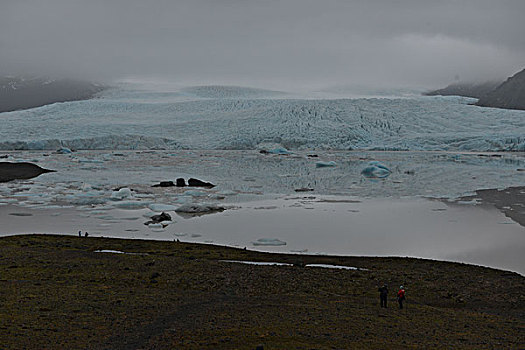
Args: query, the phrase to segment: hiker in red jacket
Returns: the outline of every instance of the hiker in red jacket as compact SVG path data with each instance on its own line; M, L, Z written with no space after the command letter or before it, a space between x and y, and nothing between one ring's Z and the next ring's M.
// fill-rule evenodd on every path
M397 294L397 299L399 303L399 308L402 309L403 309L403 303L406 298L405 295L405 291L403 286L400 286L400 288Z

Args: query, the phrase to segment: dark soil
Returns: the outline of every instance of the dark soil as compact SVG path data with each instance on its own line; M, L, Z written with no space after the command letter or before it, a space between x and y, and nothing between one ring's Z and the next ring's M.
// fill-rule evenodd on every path
M262 253L218 246L172 242L37 235L4 237L0 241L0 349L253 349L260 344L266 349L346 349L373 348L384 349L429 348L525 348L525 278L515 273L465 264L408 258L341 257L307 256ZM222 262L222 259L303 263L323 263L353 266L369 270L344 270L291 266L259 266ZM378 284L389 283L389 309L379 308ZM407 308L399 310L394 299L396 289L401 283L406 287ZM96 253L101 248L140 254Z

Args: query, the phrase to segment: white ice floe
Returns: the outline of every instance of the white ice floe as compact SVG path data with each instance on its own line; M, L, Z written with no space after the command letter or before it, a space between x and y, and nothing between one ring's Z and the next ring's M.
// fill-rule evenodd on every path
M159 215L162 213L160 212L146 212L148 213L144 213L142 216L146 218L150 218L154 216Z
M63 200L71 204L76 205L90 205L103 204L107 201L104 196L104 192L100 191L90 191L86 192L82 192L73 194L64 195Z
M184 194L185 195L193 197L201 197L208 196L208 193L203 191L191 190L187 190L189 191L185 191Z
M131 189L127 188L122 188L117 191L113 191L111 194L110 198L113 200L121 200L125 199L130 198L133 196Z
M278 239L274 238L261 238L256 241L251 243L255 246L283 246L287 244L287 243Z
M153 211L155 212L174 211L177 209L177 206L172 205L168 204L160 203L153 203L149 205L148 204L148 208Z
M219 191L217 194L224 196L230 196L237 195L238 193L238 192L231 190L222 190L224 191Z
M202 203L204 204L186 204L181 206L174 210L177 212L182 213L207 213L220 211L224 211L226 209L223 207L219 206L215 204L208 204Z
M315 163L315 164L317 168L330 167L335 167L337 165L335 161L319 161Z
M124 201L122 202L118 202L114 204L113 204L116 208L130 210L142 209L146 207L150 204L150 202L134 201Z

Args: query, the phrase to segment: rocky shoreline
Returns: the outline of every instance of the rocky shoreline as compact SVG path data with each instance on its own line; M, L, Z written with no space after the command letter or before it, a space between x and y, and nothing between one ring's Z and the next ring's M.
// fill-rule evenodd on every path
M444 348L523 348L525 344L525 299L523 294L525 277L515 273L471 265L411 258L314 256L290 254L272 254L203 244L65 236L23 235L0 238L0 301L0 338L5 349L26 348L58 348L167 349L175 348L202 349L262 348L267 349L400 348L421 347ZM388 283L391 289L389 309L379 308L377 284ZM393 296L400 283L406 287L408 304L404 310L397 309ZM288 263L293 266L261 266L227 262L223 260L257 261ZM340 265L358 269L334 269L302 266L313 263Z

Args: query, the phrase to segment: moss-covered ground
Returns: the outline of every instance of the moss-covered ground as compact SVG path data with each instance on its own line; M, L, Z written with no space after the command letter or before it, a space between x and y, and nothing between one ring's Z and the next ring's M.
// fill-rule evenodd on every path
M260 344L266 349L350 349L463 348L472 349L495 348L525 348L525 278L515 273L464 264L410 258L305 256L263 253L218 246L174 242L45 235L0 237L0 349L253 349ZM238 260L336 264L358 267L368 270L346 270L290 266L259 266L221 262L225 259ZM391 288L388 309L380 309L377 285L387 282ZM408 302L405 309L399 311L394 298L395 288L401 284L406 286ZM140 254L95 253L102 248Z

